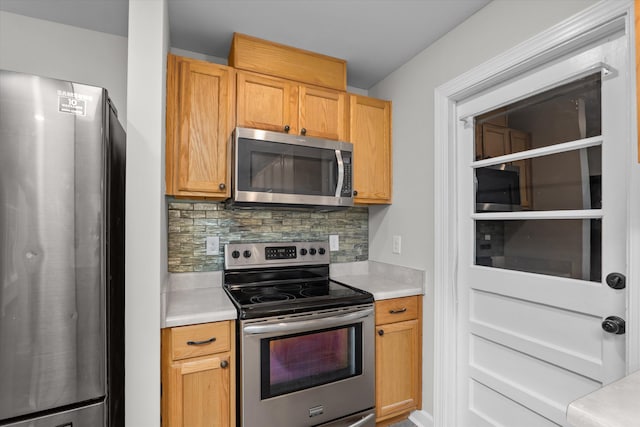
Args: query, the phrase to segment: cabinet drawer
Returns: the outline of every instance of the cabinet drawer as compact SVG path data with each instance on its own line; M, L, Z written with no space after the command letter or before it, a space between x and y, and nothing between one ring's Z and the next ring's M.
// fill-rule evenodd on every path
M419 296L411 296L409 297L397 298L376 302L376 325L404 321L418 318L418 300Z
M172 360L178 360L193 357L197 357L220 352L229 351L230 347L231 331L230 322L225 321L221 322L201 324L179 327L175 327L171 329L171 356Z

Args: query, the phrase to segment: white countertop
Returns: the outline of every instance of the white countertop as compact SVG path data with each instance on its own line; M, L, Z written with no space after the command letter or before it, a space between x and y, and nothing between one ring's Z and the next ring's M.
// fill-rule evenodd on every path
M170 274L166 288L166 292L162 293L162 309L161 328L236 319L237 310L222 288L222 273L218 272L180 273ZM375 300L379 300L424 294L424 279L425 275L423 271L370 261L350 263L331 264L331 279L365 290L373 294Z
M179 273L170 274L166 292L162 294L162 309L161 328L236 319L238 312L222 288L222 274L219 270L215 272Z
M573 402L569 406L567 412L567 420L570 425L576 427L625 427L640 426L640 370L629 375Z
M237 310L221 287L210 287L208 288L199 288L174 291L166 293L166 315L163 323L160 327L172 327L193 324L235 319L237 318Z
M425 276L424 271L371 261L354 263L338 264L331 264L331 278L339 282L370 292L376 301L409 296L422 295L425 293Z
M422 286L417 286L413 284L408 284L399 282L389 279L372 275L353 275L349 276L342 276L332 278L337 281L366 291L371 293L376 301L395 298L419 295L424 294Z

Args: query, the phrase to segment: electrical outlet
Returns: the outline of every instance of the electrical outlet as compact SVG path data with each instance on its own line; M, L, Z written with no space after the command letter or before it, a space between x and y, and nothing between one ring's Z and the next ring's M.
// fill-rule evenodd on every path
M220 243L219 236L207 236L206 239L206 255L218 255L220 254L219 249Z
M330 235L329 237L329 241L330 251L338 251L339 249L339 235Z
M401 236L397 235L395 235L393 236L392 247L392 252L395 254L401 254Z

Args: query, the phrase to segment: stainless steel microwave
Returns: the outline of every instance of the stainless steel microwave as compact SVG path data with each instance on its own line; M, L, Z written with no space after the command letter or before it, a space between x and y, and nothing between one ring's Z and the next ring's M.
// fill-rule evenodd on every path
M249 207L256 206L309 207L330 210L353 206L352 169L353 145L347 142L327 140L246 128L236 128L232 140L233 166L232 205Z
M520 171L518 166L501 164L499 165L491 166L475 169L476 201L476 212L495 211L521 211L520 180Z

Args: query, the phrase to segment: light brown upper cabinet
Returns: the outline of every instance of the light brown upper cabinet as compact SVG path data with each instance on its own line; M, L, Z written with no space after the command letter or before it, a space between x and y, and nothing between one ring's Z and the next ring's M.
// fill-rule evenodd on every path
M224 199L230 196L230 178L228 144L234 124L234 108L235 104L234 89L235 71L229 67L192 59L169 55L167 69L166 159L166 193L173 196L218 199Z
M234 33L228 59L228 65L238 70L248 71L309 85L342 91L346 91L347 73L347 64L345 60L265 40L239 33Z
M346 93L330 89L310 86L287 80L244 71L237 71L237 125L241 127L247 127L336 140L344 140L347 135Z
M520 204L522 208L529 209L532 207L532 202L531 159L525 159L511 162L511 164L518 167L520 174L519 178L520 184ZM510 152L521 152L531 148L531 139L530 134L522 131L511 129L509 132L510 148Z
M308 136L345 141L348 135L347 130L348 123L347 116L347 93L328 89L301 85L299 91L299 122L300 133L304 134Z
M354 144L354 178L353 185L356 204L390 204L392 195L391 120L391 102L358 95L349 94L350 117L348 141Z

